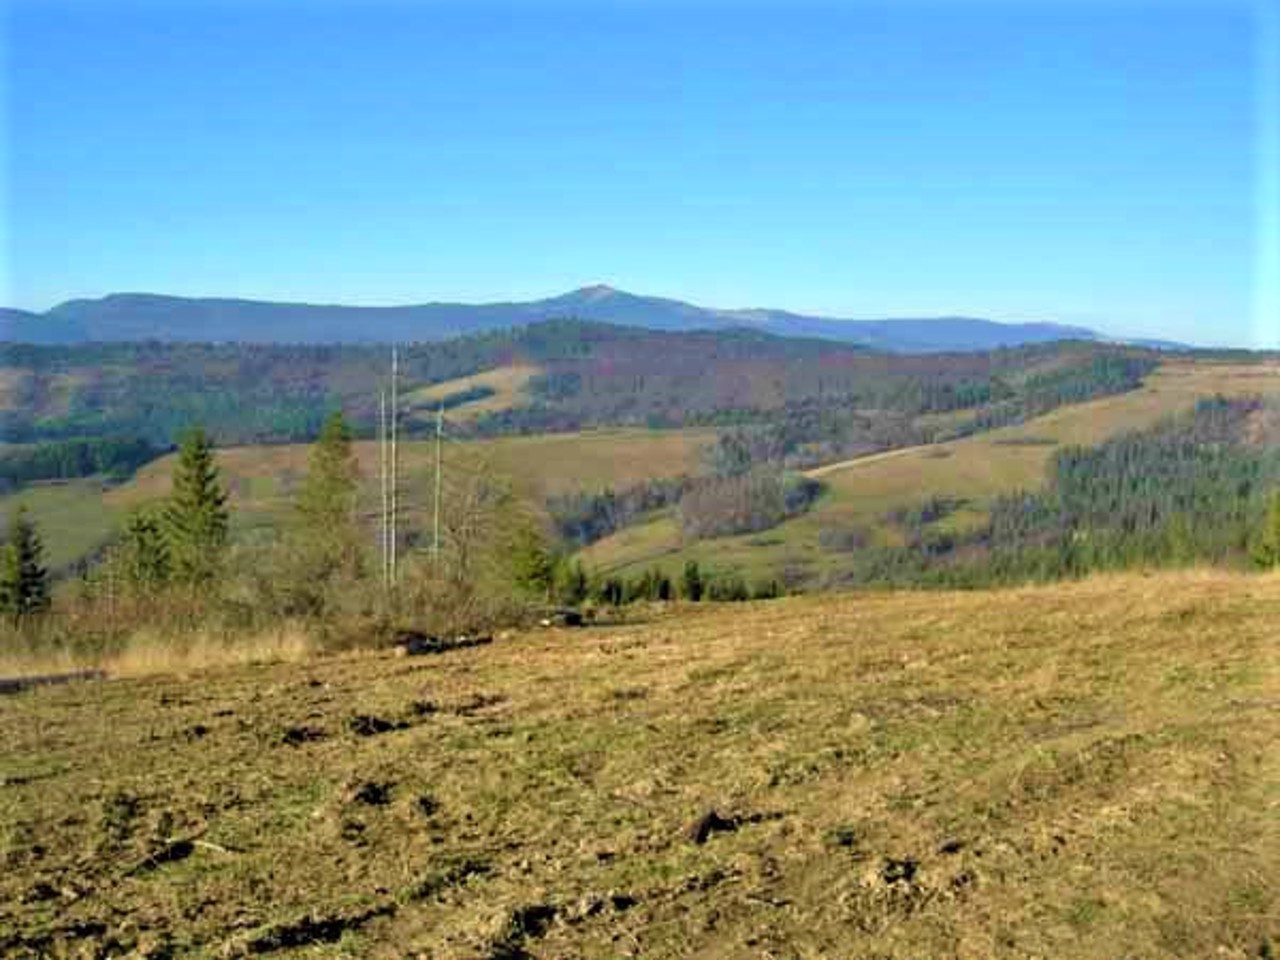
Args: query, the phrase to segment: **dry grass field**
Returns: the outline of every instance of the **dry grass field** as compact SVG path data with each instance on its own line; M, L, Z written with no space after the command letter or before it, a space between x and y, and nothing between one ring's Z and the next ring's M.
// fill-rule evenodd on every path
M641 429L613 429L522 437L508 437L447 445L446 456L456 461L482 459L498 474L510 477L535 498L576 490L630 485L649 478L673 476L702 469L704 448L714 440L714 430L653 431ZM218 464L232 492L233 502L248 509L278 510L290 487L305 474L309 448L306 444L230 448L217 451ZM167 495L175 458L172 454L142 468L133 481L109 493L108 503L125 507ZM433 471L435 445L427 440L401 444L402 473L411 482ZM373 493L378 472L378 448L375 442L357 442L354 447L366 488Z
M525 633L428 658L351 654L31 690L0 700L0 956L298 956L324 957L1239 958L1275 957L1280 918L1280 578L1194 573L1100 578L1076 584L995 592L862 594L650 611L641 622Z
M421 421L434 422L436 404L454 394L477 387L486 387L496 391L491 395L444 412L446 421L467 421L486 413L503 411L521 406L529 401L524 389L531 378L541 372L540 368L531 365L515 364L493 369L468 377L447 381L413 391L406 396L411 418Z

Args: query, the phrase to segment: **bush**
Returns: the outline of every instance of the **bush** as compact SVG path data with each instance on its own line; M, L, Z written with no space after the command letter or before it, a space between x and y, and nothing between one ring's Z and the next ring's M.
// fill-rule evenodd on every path
M740 576L736 575L713 580L709 586L708 595L712 601L723 602L742 602L750 599L750 592L744 579Z

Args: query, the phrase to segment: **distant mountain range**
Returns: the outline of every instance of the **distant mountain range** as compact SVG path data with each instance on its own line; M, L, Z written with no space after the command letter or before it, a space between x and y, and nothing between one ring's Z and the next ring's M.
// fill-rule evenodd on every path
M970 351L1062 340L1111 340L1087 328L1049 323L1005 323L962 317L880 320L843 320L770 309L709 309L677 300L633 294L597 284L544 300L481 304L437 303L392 307L341 306L127 293L67 301L42 314L0 307L0 340L41 344L66 344L97 341L142 341L294 343L367 343L429 341L530 324L553 318L574 318L665 330L751 328L783 336L801 336L841 341L892 352ZM1148 342L1143 345L1176 348L1175 344Z

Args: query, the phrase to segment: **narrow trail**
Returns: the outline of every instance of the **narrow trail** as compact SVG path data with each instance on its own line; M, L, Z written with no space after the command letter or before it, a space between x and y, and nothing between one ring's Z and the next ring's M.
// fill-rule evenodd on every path
M819 479L830 474L872 463L934 448L937 444L925 444L908 447L899 448L883 452L865 455L842 461L825 465L805 471L804 476L813 479Z

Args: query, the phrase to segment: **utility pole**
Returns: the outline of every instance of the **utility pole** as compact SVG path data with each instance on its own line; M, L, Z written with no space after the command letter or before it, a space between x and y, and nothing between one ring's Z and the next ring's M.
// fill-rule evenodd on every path
M436 428L436 469L434 499L434 512L433 561L438 567L440 552L440 521L442 476L443 399L438 406Z

